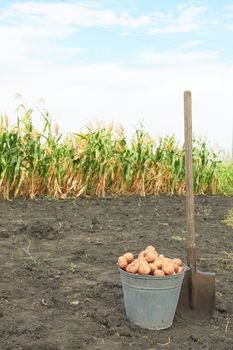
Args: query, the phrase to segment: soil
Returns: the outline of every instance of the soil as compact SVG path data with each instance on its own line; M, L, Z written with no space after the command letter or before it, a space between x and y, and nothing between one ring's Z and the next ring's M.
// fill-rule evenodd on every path
M162 331L155 331L142 329L129 323L125 313L120 277L115 264L117 257L127 250L137 253L149 244L154 244L160 253L185 258L186 233L185 214L185 198L181 196L162 196L112 198L108 197L100 199L87 197L73 200L52 200L48 199L0 201L0 349L5 350L66 350L89 349L98 350L144 349L151 350L159 349L177 350L199 349L228 350L233 349L233 307L232 298L233 276L233 258L228 254L233 252L233 230L225 225L222 221L228 210L233 207L233 197L201 196L195 197L196 223L196 232L198 244L199 267L203 271L216 271L216 312L210 321L198 320L189 321L176 315L172 327Z

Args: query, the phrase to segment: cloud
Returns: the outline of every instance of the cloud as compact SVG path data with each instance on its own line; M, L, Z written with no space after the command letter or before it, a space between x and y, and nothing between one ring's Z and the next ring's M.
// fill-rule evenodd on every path
M130 30L139 27L143 28L144 33L157 33L178 32L195 30L199 28L198 16L206 11L204 6L195 7L190 5L179 5L175 11L149 13L149 15L132 16L128 11L122 11L110 10L100 6L100 3L92 2L77 3L71 2L39 2L31 1L21 2L17 1L0 10L0 45L1 49L0 64L12 63L16 60L18 64L24 64L28 65L33 58L33 63L43 61L51 62L58 60L68 60L72 57L74 58L87 53L86 47L77 47L74 43L68 46L58 42L63 40L63 42L73 34L87 27L108 27L117 26L122 29L123 33L130 35Z
M10 21L11 25L15 23L20 23L18 30L25 34L29 34L31 30L33 35L47 36L52 37L65 37L79 30L83 27L114 26L116 25L130 27L134 28L150 24L151 22L151 18L145 15L137 17L130 16L128 12L125 11L119 14L112 10L92 7L88 4L78 4L70 2L60 2L50 3L44 2L40 3L34 2L17 2L12 4L4 10L0 16L0 19L5 22Z
M225 9L225 13L227 18L233 18L233 3L232 5L228 5Z
M229 24L225 25L225 29L228 31L233 31L233 23L231 24Z
M70 45L64 44L65 40L75 33L85 27L103 27L118 26L126 28L133 28L148 25L151 20L149 16L144 16L134 17L125 11L120 13L95 6L88 2L81 4L70 2L54 2L56 3L30 1L32 2L15 2L0 10L0 45L1 49L0 62L2 65L16 62L19 65L33 65L37 62L46 61L50 63L63 60L69 62L69 58L74 58L86 53L87 49L83 47L77 47L74 42Z
M226 31L233 31L233 4L231 5L230 5L226 7L224 13L225 11L225 22L229 20L230 20L230 23L226 23L225 26Z
M206 12L207 8L204 6L195 6L188 4L182 4L177 7L175 11L169 11L165 14L154 14L155 20L157 17L157 25L151 28L149 31L150 34L158 34L177 33L181 33L198 31L202 30L203 23L199 17Z
M195 47L196 47L202 44L202 41L198 40L192 40L185 42L182 46L182 48L189 49Z
M217 52L209 51L194 51L192 52L174 52L156 53L150 52L141 54L139 57L142 61L143 63L148 64L156 65L171 66L176 66L191 65L204 62L209 62L216 59L218 56Z
M0 15L1 22L13 26L17 24L18 30L25 35L35 35L47 37L62 38L66 37L78 31L82 28L119 26L125 29L130 29L142 27L147 34L179 33L196 31L202 29L203 23L200 18L208 9L204 6L194 6L189 3L179 5L175 10L161 11L156 11L148 14L137 16L133 16L127 11L118 11L110 10L100 6L100 3L84 2L84 3L62 2L56 2L52 3L46 2L37 2L30 1L26 2L16 2L3 9Z
M33 67L36 63L40 65L44 62L51 63L51 64L58 61L70 62L70 59L74 59L86 53L86 49L84 48L69 46L58 42L54 42L45 37L34 37L32 32L26 34L14 27L0 26L0 45L1 49L0 62L0 66L13 70L16 69L21 70L24 65Z

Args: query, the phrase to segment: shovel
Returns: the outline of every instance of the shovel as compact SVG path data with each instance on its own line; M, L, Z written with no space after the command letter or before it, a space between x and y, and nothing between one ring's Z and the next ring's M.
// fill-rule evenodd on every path
M179 301L177 308L177 314L181 316L189 316L193 318L205 319L209 319L212 317L215 307L215 273L198 271L196 267L196 253L195 236L194 213L194 203L193 180L192 155L192 116L191 95L191 91L184 91L184 115L185 137L185 161L186 183L186 207L187 229L187 261L190 269L187 271L181 290Z

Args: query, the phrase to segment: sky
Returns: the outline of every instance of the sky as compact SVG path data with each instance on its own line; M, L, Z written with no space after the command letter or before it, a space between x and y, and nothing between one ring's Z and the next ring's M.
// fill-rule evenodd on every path
M140 123L144 124L146 130L154 137L174 134L183 143L183 92L189 89L192 93L193 119L193 130L195 136L205 137L214 149L221 149L230 152L232 143L233 117L233 0L178 1L174 0L145 0L25 1L14 1L0 0L0 113L9 115L10 120L14 121L17 114L16 109L20 102L35 109L35 125L40 125L41 118L37 109L47 109L53 121L57 121L62 132L76 132L82 130L86 124L96 120L106 123L114 122L122 124L128 135L132 135Z

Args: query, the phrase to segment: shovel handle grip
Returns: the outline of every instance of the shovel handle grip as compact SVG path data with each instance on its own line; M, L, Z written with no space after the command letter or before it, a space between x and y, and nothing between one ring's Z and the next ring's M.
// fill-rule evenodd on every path
M185 142L185 170L186 192L186 215L187 231L188 235L187 240L187 248L188 262L191 268L191 269L195 269L196 262L195 245L195 236L194 213L194 201L193 178L193 165L192 142L192 108L191 91L184 91L184 120Z

